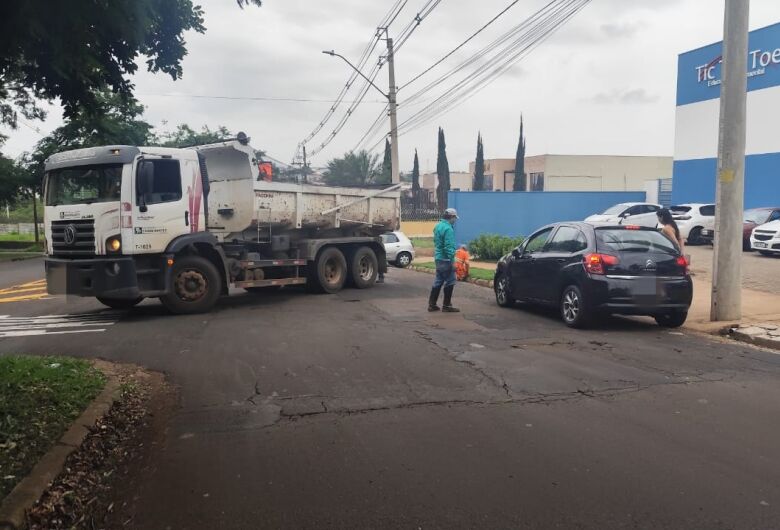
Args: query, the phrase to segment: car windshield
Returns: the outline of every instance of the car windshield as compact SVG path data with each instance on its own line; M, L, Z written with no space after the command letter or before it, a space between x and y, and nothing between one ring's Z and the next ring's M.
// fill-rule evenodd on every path
M661 252L671 254L678 254L677 248L668 238L658 231L650 230L603 229L597 229L597 246L600 251L611 252Z
M49 172L46 178L46 205L51 206L81 204L88 204L98 202L120 201L122 165L117 165L86 166L66 168Z
M769 210L764 210L758 209L756 210L748 210L744 212L744 222L752 223L757 224L761 224L765 223L769 215Z
M618 215L622 213L628 206L625 204L618 204L605 210L602 215Z

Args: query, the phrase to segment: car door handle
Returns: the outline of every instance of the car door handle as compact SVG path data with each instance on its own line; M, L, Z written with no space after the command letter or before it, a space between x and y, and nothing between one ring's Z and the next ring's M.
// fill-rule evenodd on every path
M185 211L185 216L184 214L185 220L185 226L189 226L189 211Z
M558 258L555 260L559 263L562 263L566 261L566 258Z

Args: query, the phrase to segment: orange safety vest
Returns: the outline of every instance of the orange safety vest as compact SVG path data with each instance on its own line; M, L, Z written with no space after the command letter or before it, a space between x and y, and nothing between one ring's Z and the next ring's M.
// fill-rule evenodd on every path
M456 278L461 281L466 279L468 277L469 269L469 263L470 257L468 251L464 249L457 249L455 256L455 260Z

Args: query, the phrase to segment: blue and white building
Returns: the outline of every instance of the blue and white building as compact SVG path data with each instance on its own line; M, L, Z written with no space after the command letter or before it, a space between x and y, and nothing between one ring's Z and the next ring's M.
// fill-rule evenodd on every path
M676 203L695 202L715 202L721 71L722 42L680 54L678 61L677 99L672 201ZM780 23L770 26L752 31L749 37L746 156L745 175L745 208L780 205Z

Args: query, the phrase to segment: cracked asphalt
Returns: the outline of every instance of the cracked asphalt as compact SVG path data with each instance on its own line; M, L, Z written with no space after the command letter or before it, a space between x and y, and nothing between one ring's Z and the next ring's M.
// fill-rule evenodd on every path
M295 290L256 295L241 294L222 300L213 314L171 317L153 300L119 316L105 332L1 338L0 353L66 354L136 363L165 373L179 388L180 400L164 432L150 445L148 459L118 494L128 528L330 528L649 528L780 529L780 355L684 332L663 330L645 319L613 319L590 331L569 330L549 311L527 308L499 309L487 288L459 284L454 297L463 314L430 314L425 311L430 275L393 269L384 284L365 291L347 290L333 296L311 296ZM6 304L0 312L18 317L102 312L96 301L55 299ZM42 277L34 262L6 277L27 281Z

